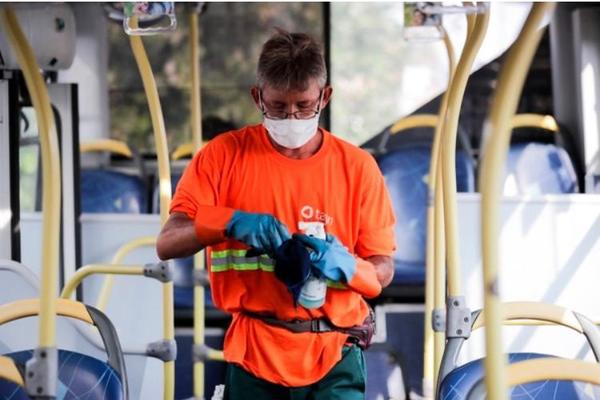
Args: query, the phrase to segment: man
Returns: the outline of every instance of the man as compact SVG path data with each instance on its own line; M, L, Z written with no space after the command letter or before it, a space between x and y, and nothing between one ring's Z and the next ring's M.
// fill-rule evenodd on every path
M392 281L394 241L393 234L394 217L383 179L375 162L369 154L318 127L319 115L331 97L332 88L326 85L326 70L320 46L307 35L279 30L263 46L257 70L257 85L251 89L252 98L264 117L264 123L220 135L198 152L187 168L177 188L171 207L171 215L158 237L157 250L160 259L188 256L207 246L212 296L216 306L232 314L233 319L225 337L224 354L229 365L225 393L227 399L363 399L365 389L365 362L357 338L344 329L361 325L369 315L369 308L363 297L374 297ZM328 279L325 302L319 308L307 308L296 303L289 289L274 273L272 256L293 236L294 241L309 249L312 273ZM302 234L320 231L328 235L322 238ZM311 330L306 321L320 322L320 328ZM293 268L279 263L276 268Z

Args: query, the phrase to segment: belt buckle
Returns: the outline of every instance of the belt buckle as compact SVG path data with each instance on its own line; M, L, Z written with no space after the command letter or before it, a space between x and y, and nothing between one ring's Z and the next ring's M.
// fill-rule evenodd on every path
M314 319L312 320L311 321L311 325L310 323L311 328L311 332L320 332L320 320L318 319Z

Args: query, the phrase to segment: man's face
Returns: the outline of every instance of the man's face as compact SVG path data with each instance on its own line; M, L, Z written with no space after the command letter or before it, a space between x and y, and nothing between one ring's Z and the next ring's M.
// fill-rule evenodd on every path
M321 89L317 81L314 79L309 82L307 89L303 91L297 90L279 90L267 84L261 90L257 87L252 88L251 93L258 108L267 113L277 115L282 115L300 112L305 112L319 109L319 101L321 98ZM327 86L323 89L320 107L321 111L327 104L331 95L331 87Z

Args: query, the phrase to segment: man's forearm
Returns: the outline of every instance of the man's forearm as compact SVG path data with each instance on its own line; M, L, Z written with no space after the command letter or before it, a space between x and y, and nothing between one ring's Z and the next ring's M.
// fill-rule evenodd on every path
M387 287L392 281L394 274L394 265L393 260L390 256L376 255L367 258L366 260L372 263L374 267L376 272L377 278L382 287Z
M194 222L183 213L173 213L159 234L157 241L157 251L158 257L162 260L185 257L192 255L199 251L204 247L197 238Z

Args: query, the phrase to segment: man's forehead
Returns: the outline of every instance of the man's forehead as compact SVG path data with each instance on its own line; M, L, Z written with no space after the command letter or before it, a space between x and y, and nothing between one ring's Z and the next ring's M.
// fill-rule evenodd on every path
M308 85L304 88L279 88L273 87L267 84L262 88L263 97L270 99L279 99L283 100L289 98L305 98L308 100L313 100L320 92L320 88L316 80L311 80Z

